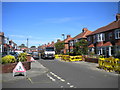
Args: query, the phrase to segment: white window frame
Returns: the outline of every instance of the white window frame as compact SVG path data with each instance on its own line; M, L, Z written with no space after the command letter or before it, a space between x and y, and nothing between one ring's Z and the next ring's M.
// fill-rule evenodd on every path
M73 46L73 41L70 41L70 46Z
M101 33L97 34L97 42L105 41L105 34L104 33Z
M115 39L120 39L120 29L116 29L115 32Z

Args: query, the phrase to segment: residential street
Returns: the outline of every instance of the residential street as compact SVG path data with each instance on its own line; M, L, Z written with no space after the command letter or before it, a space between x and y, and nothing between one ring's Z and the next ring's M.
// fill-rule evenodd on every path
M79 62L66 62L55 59L53 60L47 59L45 60L41 59L36 61L42 64L42 65L48 69L48 71L39 75L40 74L33 76L29 76L29 74L27 78L25 78L17 79L8 81L4 81L3 79L3 88L118 88L118 74L107 72L100 70L97 67L96 69L97 64L93 63L83 62L85 61ZM16 76L16 78L19 77L24 77L22 76ZM37 67L40 67L38 64ZM34 63L33 61L32 63Z

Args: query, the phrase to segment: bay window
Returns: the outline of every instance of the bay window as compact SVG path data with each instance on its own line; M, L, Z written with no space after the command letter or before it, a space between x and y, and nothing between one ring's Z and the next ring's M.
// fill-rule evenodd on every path
M120 39L120 29L116 29L118 30L115 30L115 39Z

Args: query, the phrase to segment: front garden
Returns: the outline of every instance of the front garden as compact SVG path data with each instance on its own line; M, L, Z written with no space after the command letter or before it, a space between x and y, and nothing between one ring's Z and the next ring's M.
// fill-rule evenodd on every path
M26 53L21 53L19 54L17 60L14 56L10 55L7 55L3 57L2 58L0 61L0 62L2 65L2 73L9 73L13 72L13 70L19 61L22 62L23 65L26 70L30 70L31 68L31 63L29 59L31 59L27 57L31 57Z

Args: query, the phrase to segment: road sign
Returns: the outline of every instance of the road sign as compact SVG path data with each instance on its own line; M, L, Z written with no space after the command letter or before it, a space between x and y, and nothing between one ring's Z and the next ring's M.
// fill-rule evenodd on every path
M35 58L31 57L31 61L35 61L37 61L33 59Z
M13 76L15 76L15 73L20 72L18 73L23 73L26 77L26 70L21 62L18 62L18 63L14 69L13 70Z

